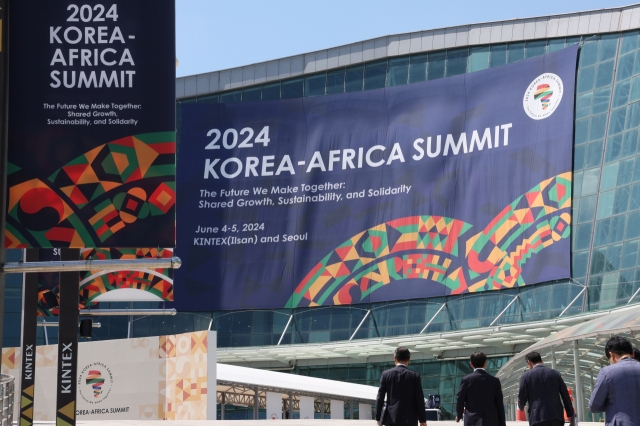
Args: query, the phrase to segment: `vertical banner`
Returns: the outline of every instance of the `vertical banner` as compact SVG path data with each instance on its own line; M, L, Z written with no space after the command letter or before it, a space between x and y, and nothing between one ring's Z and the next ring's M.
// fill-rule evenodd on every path
M38 295L38 273L29 273L23 275L23 290L22 347L21 354L22 358L21 379L20 418L19 422L21 426L29 426L33 425L34 404L35 372L37 325ZM35 262L39 261L39 249L27 249L25 258L26 262Z
M78 272L60 272L60 311L59 322L58 355L56 415L56 426L62 426L75 425L76 417L76 385L78 354L78 306L79 276ZM61 249L61 261L79 260L80 254L78 249Z
M62 1L38 2L19 1L12 4L11 44L21 52L11 62L11 92L9 101L8 194L6 244L8 248L31 247L175 247L175 0L152 0L89 2Z

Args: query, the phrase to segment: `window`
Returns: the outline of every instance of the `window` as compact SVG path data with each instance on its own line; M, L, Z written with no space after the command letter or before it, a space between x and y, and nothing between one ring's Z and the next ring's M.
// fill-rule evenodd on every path
M303 95L303 79L301 78L290 80L282 81L281 85L282 89L282 98L284 99L297 98L301 98Z
M357 66L357 67L346 68L346 92L360 91L363 90L363 78L364 66Z
M420 55L412 55L410 58L409 79L409 83L421 82L426 80L427 72L427 54L422 54Z
M364 89L367 90L376 89L385 87L386 78L387 70L387 61L385 60L383 61L368 63L365 66L365 72Z
M220 103L229 103L240 102L242 98L242 92L239 90L236 91L228 92L220 94Z
M266 84L262 86L262 98L263 100L267 100L280 99L280 82L275 82L277 83Z
M325 95L326 78L326 74L322 74L310 76L305 78L305 82L304 95L307 97Z
M485 69L489 67L489 61L490 49L487 45L486 47L478 47L470 49L469 62L469 72L473 72Z
M330 94L343 93L345 90L345 69L341 69L336 71L331 71L327 73L327 81L326 94Z
M463 49L451 50L447 52L446 76L452 76L466 73L467 67L468 49Z
M428 58L428 64L427 79L430 80L438 79L444 77L446 52L444 51L429 53Z
M262 90L261 86L256 86L258 87L252 87L243 89L242 100L243 102L250 101L257 101L261 100L261 94Z
M408 83L408 76L410 59L407 57L402 58L394 58L389 60L389 69L388 73L387 86L394 86L403 85Z

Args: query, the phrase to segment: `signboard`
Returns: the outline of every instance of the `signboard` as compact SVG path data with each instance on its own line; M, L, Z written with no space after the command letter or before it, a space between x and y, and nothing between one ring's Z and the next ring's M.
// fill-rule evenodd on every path
M215 420L216 411L216 331L202 331L183 334L91 342L82 342L78 344L79 351L77 360L78 374L75 381L77 404L74 415L79 421L112 420ZM36 347L37 365L35 379L35 403L32 407L34 422L50 422L56 419L56 393L51 391L56 383L58 356L58 345L40 345ZM2 355L2 373L19 377L21 366L20 348L4 348ZM17 412L20 404L15 403Z
M10 38L11 46L20 55L14 55L10 64L11 84L9 121L7 247L173 247L175 243L175 61L174 0L151 0L91 2L80 3L67 0L52 2L16 2L12 4Z
M264 102L225 104L192 104L184 106L178 181L181 198L177 213L179 254L184 264L176 273L177 309L202 310L323 306L427 297L502 289L570 277L570 233L573 118L577 47L571 48L501 67L433 81L344 94Z

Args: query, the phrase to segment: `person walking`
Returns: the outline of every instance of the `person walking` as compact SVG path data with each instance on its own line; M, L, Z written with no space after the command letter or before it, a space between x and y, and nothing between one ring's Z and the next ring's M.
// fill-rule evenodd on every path
M567 387L559 372L543 365L541 355L537 352L529 352L525 358L529 370L524 373L520 380L518 399L518 406L521 411L528 403L529 425L534 426L564 426L564 416L563 407L571 421L571 425L575 425L575 414Z
M486 372L486 364L487 356L482 352L474 352L470 358L470 363L474 371L463 378L457 394L456 415L455 421L458 422L464 417L464 426L480 426L484 425L501 426L506 426L503 396L500 381Z
M638 348L634 348L633 351L633 357L635 360L640 362L640 350Z
M402 346L395 350L394 357L395 367L382 373L376 401L376 420L378 424L391 426L402 425L408 425L415 426L419 421L421 426L426 426L426 415L422 385L420 375L408 369L408 365L410 361L410 351ZM383 409L386 395L386 407Z
M640 405L637 400L640 393L640 364L633 359L633 348L629 340L620 336L614 336L609 339L605 346L605 354L611 364L601 369L598 375L589 403L590 411L594 413L605 412L605 426L640 426Z

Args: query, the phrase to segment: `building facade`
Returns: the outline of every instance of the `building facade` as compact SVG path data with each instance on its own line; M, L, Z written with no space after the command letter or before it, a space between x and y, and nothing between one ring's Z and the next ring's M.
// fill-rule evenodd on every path
M424 393L441 395L444 410L453 413L455 394L461 378L471 371L467 361L469 353L479 349L489 353L489 370L495 373L511 356L551 333L625 305L640 303L640 141L640 4L627 7L561 15L478 24L389 36L324 50L242 67L176 79L178 132L181 126L181 106L188 103L260 102L266 100L318 96L410 84L478 71L552 52L576 44L580 46L575 102L573 215L572 234L572 280L485 293L349 306L222 312L180 312L176 317L152 317L137 319L130 328L127 318L102 317L102 328L94 331L97 339L125 338L130 330L137 337L215 328L218 334L218 361L377 386L381 372L392 364L392 350L399 345L408 346L413 352L412 366L422 374ZM13 343L14 332L5 333L5 345Z

